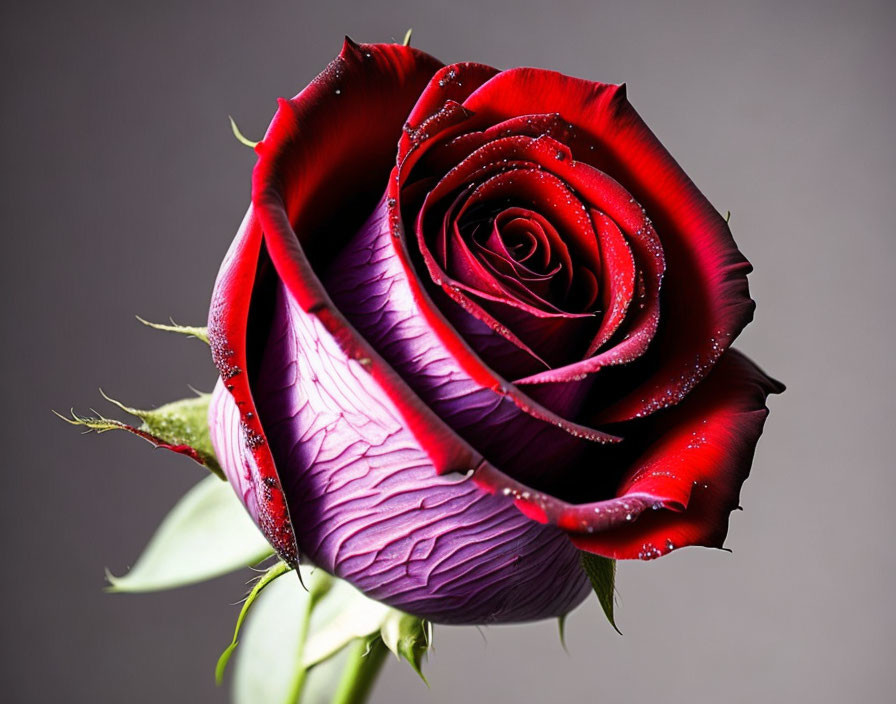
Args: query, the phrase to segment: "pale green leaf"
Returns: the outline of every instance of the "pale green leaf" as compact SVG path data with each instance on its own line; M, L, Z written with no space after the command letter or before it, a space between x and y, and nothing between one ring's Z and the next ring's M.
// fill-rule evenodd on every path
M591 583L592 587L607 618L615 630L622 635L614 621L614 604L616 564L614 560L583 551L581 555L581 561L583 568Z
M302 692L301 704L332 704L333 698L340 683L340 679L351 654L349 648L343 648L339 652L315 666L308 673L304 688Z
M199 582L257 563L273 554L272 549L246 512L230 486L214 476L207 476L183 496L163 521L131 570L123 577L107 576L111 584L110 591L123 592L143 592L161 590Z
M410 46L411 38L412 38L413 28L409 28L406 32L403 39L402 44L405 46Z
M328 585L329 577L321 570L302 567L302 581L309 586L308 591L297 578L278 579L265 588L251 610L243 627L239 647L236 654L232 694L234 704L293 704L300 689L302 704L324 704L329 702L338 681L345 653L340 653L306 672L302 666L303 640L307 633L308 616L315 598L325 599L328 592L322 587Z
M359 591L343 580L337 580L328 594L317 606L312 616L308 639L304 648L303 661L306 669L326 659L340 650L353 639L378 633L390 611L389 607L365 596Z

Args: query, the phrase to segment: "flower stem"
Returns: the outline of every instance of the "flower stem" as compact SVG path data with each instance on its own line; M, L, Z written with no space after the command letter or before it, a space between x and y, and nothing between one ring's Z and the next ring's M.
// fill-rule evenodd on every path
M373 640L363 639L354 645L347 664L337 690L331 704L362 704L366 702L375 681L386 659L388 650L380 638L376 636Z
M309 594L306 609L300 624L299 637L299 646L296 655L297 669L287 704L300 704L308 673L307 669L302 666L305 645L308 637L313 612L317 604L328 592L332 585L332 578L320 569L310 575L309 586Z
M299 648L297 655L297 661L298 665L297 670L290 694L286 701L290 704L300 704L302 695L308 671L301 665L305 642L307 638L313 606L309 598L309 606L303 619L300 628Z

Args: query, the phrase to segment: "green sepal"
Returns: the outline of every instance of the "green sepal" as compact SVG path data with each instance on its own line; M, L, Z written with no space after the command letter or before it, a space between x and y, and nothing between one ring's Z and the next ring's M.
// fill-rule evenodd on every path
M591 583L592 587L605 614L612 627L621 635L622 635L614 620L614 605L615 583L616 562L612 559L582 551L581 556L582 566Z
M90 431L101 433L111 430L125 430L146 440L152 444L187 456L206 467L221 479L225 477L214 453L208 425L208 411L211 394L198 392L197 396L172 402L151 411L129 407L110 397L100 390L102 396L123 411L142 420L141 426L135 426L97 414L93 417L79 416L73 410L70 418L57 413L59 417L71 424L85 427Z
M192 326L184 326L177 324L172 320L170 324L154 323L146 320L139 316L135 316L139 322L151 328L163 331L175 333L193 337L209 344L208 331L208 327Z
M240 630L251 607L265 587L277 578L295 569L281 560L265 572L255 583L244 602L236 623L232 641L222 653L217 662L215 670L215 679L217 684L221 684L228 663L239 642L239 636Z
M257 146L259 142L251 140L244 136L233 117L228 115L229 120L232 132L235 138L243 145L253 149Z
M559 639L562 647L565 652L569 653L567 646L565 636L565 629L566 621L568 614L564 614L557 618L558 625L558 629Z
M423 657L430 648L432 641L432 624L428 621L396 610L392 610L381 627L380 634L385 645L396 657L405 659L428 687L428 682L422 672L421 665Z
M273 555L273 550L251 519L230 486L208 474L184 495L164 519L130 571L122 577L115 577L107 572L108 591L123 593L140 593L164 590L196 583L256 564Z

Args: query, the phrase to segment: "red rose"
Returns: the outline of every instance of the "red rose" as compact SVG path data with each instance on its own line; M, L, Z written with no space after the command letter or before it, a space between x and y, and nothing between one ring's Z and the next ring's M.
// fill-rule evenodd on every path
M347 40L339 57L296 98L283 101L258 151L251 208L219 274L210 316L210 338L222 379L211 410L212 439L232 483L281 556L294 564L299 552L376 598L439 621L472 622L531 619L567 612L588 591L576 549L614 558L654 558L686 545L721 546L767 412L766 396L783 388L729 346L754 313L745 278L751 267L737 249L725 221L691 182L626 100L624 88L527 68L503 71L470 62L446 66L412 47L355 44Z

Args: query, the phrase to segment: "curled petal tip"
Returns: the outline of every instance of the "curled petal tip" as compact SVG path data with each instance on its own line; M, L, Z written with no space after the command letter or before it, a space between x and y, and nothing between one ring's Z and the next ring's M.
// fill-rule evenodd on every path
M344 59L350 56L357 58L362 54L360 45L353 40L348 35L344 35L344 43L339 56Z

